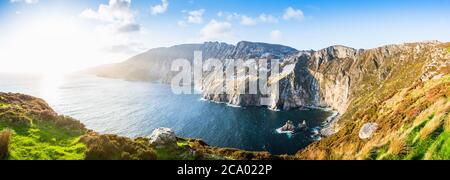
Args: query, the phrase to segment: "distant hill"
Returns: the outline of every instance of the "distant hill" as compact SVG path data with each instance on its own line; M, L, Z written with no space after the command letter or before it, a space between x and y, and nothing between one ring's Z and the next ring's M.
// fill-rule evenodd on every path
M88 70L89 72L102 77L116 78L130 80L136 80L160 82L170 82L171 79L175 73L170 72L170 68L173 61L180 58L192 61L194 57L194 51L202 51L204 60L211 58L223 60L226 59L243 59L267 57L278 58L282 59L288 55L298 52L296 49L285 46L262 43L243 42L238 43L236 46L217 42L209 42L202 44L188 44L178 45L166 48L160 48L152 49L146 52L133 57L121 63L105 65Z

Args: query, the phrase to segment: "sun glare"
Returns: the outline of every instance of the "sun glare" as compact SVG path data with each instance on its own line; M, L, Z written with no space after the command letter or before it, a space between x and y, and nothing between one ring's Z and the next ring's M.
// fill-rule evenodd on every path
M84 69L96 65L103 64L105 60L111 59L104 50L104 46L92 30L85 26L77 16L42 16L30 17L18 20L10 25L6 31L5 37L5 41L0 41L0 48L3 50L0 53L0 61L4 66L0 67L0 71L13 72L38 73L55 75Z
M46 100L52 103L56 101L58 99L60 91L59 90L60 86L63 84L64 80L64 76L61 74L56 72L52 73L48 72L50 73L44 74L43 74L41 80L40 78L39 88L40 96Z

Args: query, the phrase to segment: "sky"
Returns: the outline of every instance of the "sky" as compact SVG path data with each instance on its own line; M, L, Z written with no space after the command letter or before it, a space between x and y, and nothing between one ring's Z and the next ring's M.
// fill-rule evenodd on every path
M0 72L17 71L72 71L102 64L119 62L151 48L169 46L186 43L201 43L207 41L218 41L233 44L243 40L287 45L300 50L319 49L334 45L342 45L358 48L372 48L389 44L429 40L450 41L450 0L75 0L0 0L0 68Z

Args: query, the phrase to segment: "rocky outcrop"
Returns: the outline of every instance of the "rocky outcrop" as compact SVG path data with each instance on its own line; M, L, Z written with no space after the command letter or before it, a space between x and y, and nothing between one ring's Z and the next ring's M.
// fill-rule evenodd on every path
M295 126L292 121L289 120L284 126L280 128L281 131L288 132L294 132L295 130Z
M149 137L149 143L153 145L163 145L172 144L176 143L177 139L177 138L174 131L168 128L156 128Z
M377 130L378 126L378 124L376 123L367 123L365 124L364 124L359 133L359 138L365 140L363 139L368 139L372 137L373 133Z

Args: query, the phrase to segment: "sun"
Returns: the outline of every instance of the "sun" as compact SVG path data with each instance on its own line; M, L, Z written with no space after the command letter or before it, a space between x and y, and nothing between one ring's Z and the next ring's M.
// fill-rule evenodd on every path
M96 35L93 29L82 22L78 16L70 15L55 15L49 16L40 14L31 17L29 16L25 18L19 19L9 25L6 32L0 40L0 47L2 50L0 53L0 62L2 65L0 71L5 72L19 72L49 74L53 75L58 74L81 70L92 66L101 64L101 62L109 59L104 50L105 43L103 45Z
M48 74L54 74L64 72L74 68L72 61L76 60L79 56L77 51L81 50L84 45L83 38L84 40L82 27L78 25L69 19L65 18L40 17L20 24L20 26L12 36L10 40L8 55L5 60L9 62L10 67L12 71L19 71L38 72Z

